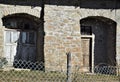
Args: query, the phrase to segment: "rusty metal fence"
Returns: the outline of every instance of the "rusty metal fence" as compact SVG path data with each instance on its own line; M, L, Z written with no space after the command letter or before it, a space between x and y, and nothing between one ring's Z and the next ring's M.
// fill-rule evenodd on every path
M94 73L87 72L83 72L77 71L81 68L75 68L76 71L72 71L72 69L70 75L69 73L70 80L68 81L67 78L68 78L67 71L55 71L45 70L44 63L33 62L27 61L17 60L13 62L13 67L10 67L10 65L8 65L6 60L4 59L2 60L0 60L0 82L115 82L120 82L120 67L106 66L98 67L98 66L94 68Z

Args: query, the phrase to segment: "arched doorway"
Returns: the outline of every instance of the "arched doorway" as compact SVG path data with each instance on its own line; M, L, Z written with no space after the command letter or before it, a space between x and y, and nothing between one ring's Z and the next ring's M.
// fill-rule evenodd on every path
M3 26L5 26L4 35L4 54L9 64L13 65L13 63L16 59L19 63L19 61L34 62L40 61L43 60L44 57L43 56L44 54L43 53L43 45L42 46L41 43L43 44L44 38L44 35L42 34L40 36L38 32L42 31L42 33L43 33L43 28L39 28L40 23L40 19L39 18L26 14L22 13L20 14L14 14L6 16L2 18L3 22ZM41 52L41 54L40 53L39 55L39 49ZM38 42L39 40L39 44L38 46ZM38 59L40 58L38 57L42 57L42 58ZM41 38L38 37L41 36ZM42 56L40 56L41 55L43 55Z
M85 70L89 71L94 72L94 67L107 66L115 66L116 64L116 22L115 22L112 20L104 17L94 16L90 16L92 17L88 17L80 20L81 34L81 44L83 60L83 67L87 67L87 69Z

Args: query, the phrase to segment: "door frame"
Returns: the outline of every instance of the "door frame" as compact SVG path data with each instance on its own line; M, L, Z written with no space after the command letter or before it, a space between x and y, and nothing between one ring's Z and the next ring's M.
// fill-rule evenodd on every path
M84 38L90 38L91 40L91 49L92 47L90 54L91 52L91 68L88 70L93 73L94 73L94 47L95 39L95 35L93 34L91 35L81 35L81 41L83 37Z

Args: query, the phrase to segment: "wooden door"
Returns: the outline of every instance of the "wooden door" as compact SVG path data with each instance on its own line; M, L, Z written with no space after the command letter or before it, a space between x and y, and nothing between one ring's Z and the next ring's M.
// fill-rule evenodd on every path
M15 59L19 60L23 60L28 61L35 62L36 52L36 32L32 31L23 32L14 30L6 30L4 34L5 35L4 39L5 43L4 42L5 46L4 45L5 49L4 47L5 51L4 49L5 53L5 57L6 57L8 62L10 63L8 64L12 64L14 60Z
M5 44L4 48L5 56L9 64L11 64L14 60L15 55L16 55L18 43L19 37L20 32L18 31L14 31L8 30L4 32L4 37L5 35L4 40L4 44Z
M83 66L86 71L92 71L90 70L91 68L91 57L92 59L91 54L91 39L89 38L82 38L81 41L82 50L83 62Z
M36 33L34 31L30 31L28 32L22 32L20 36L21 40L21 44L20 42L21 48L21 59L24 60L28 61L35 62L36 58L36 51L37 53L36 48Z

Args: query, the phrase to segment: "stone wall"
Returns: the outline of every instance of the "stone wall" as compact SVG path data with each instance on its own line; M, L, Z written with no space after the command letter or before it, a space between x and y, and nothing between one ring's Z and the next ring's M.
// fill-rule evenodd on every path
M113 9L114 10L106 9L87 9L78 7L70 6L63 6L49 5L45 5L45 25L45 34L46 32L45 39L45 60L47 65L45 66L54 65L58 66L62 64L62 66L66 67L66 65L64 65L66 62L66 52L70 51L72 54L72 64L81 66L82 64L81 47L81 43L80 26L80 20L87 17L92 16L97 16L110 19L116 22L116 24L118 20L116 20L118 15L117 16L119 10ZM117 24L116 28L117 32L116 34L117 38L116 43L118 40L118 34L120 31L117 31L120 29ZM117 59L119 55L119 52L115 50L114 51L116 54ZM117 43L116 46L116 48L120 47L117 45L120 43ZM108 53L110 52L105 52ZM73 67L75 67L74 65ZM75 63L76 62L78 63ZM59 70L59 67L58 68Z
M105 3L99 3L99 5L97 5L89 7L91 3L97 3L98 0L96 2L93 0L89 4L88 0L87 2L84 0L79 0L83 2L80 2L76 3L70 2L70 5L68 0L63 2L55 2L52 0L47 0L46 4L43 5L45 5L44 10L44 23L43 27L45 33L44 39L40 39L44 41L43 44L39 44L42 45L44 45L44 54L45 64L46 68L50 68L54 70L62 70L66 69L66 64L67 58L66 53L70 51L72 55L72 64L74 68L76 64L77 65L82 65L81 48L81 44L80 25L80 20L87 17L92 16L100 16L102 17L111 19L117 23L116 36L116 57L118 61L119 60L120 60L120 39L119 41L120 35L120 27L119 29L120 24L120 20L119 11L120 13L119 5L116 6L116 3L112 4L108 1L110 3L109 6L105 0ZM29 6L31 5L23 6L26 4L22 5L6 5L0 4L0 18L2 19L2 17L12 14L19 13L26 13L37 17L40 18L41 14L41 6L35 5ZM1 19L0 22L1 32L0 39L0 53L4 54L3 53L4 49L3 48L3 35L4 28L2 25L2 21ZM106 5L106 7L101 7L101 5ZM39 34L39 41L41 36ZM119 62L117 61L117 62L118 64ZM41 48L40 46L38 47ZM76 1L78 0L74 0Z
M76 64L76 66L78 62L79 63L81 57L80 56L80 39L81 41L80 32L79 15L77 13L75 7L59 6L55 6L45 5L45 22L44 26L45 32L45 48L44 50L45 54L45 58L46 66L53 66L52 69L55 69L53 68L60 70L58 69L64 70L66 67L67 58L66 53L70 51L72 55L72 63Z

